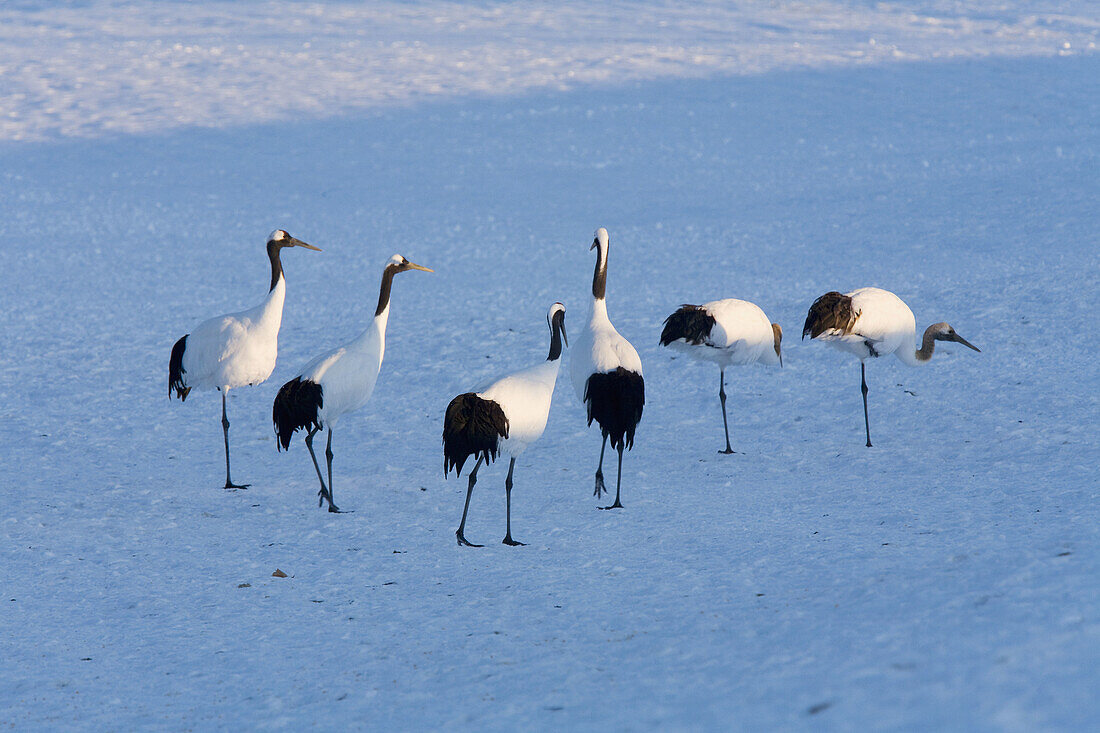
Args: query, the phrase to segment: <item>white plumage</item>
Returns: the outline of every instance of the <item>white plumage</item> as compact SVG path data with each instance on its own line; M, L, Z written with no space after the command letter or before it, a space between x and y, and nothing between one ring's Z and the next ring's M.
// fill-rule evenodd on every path
M305 441L313 461L321 487L318 493L320 506L327 499L330 512L339 512L332 499L332 433L341 416L359 409L368 402L373 392L385 353L385 338L389 315L390 292L394 275L411 269L433 272L428 268L413 263L396 253L387 262L384 268L375 318L357 338L312 360L296 377L283 385L274 401L273 418L279 448L288 449L293 433L300 429L307 430ZM315 432L328 428L326 454L328 473L328 486L324 482L312 445Z
M570 371L572 384L579 400L585 402L585 393L590 375L597 373L609 373L621 368L643 377L642 363L637 351L615 328L608 318L605 298L593 299L589 322L576 339L570 358Z
M572 382L578 398L586 407L589 426L594 418L600 426L603 440L595 481L595 494L598 498L606 491L602 471L602 463L608 438L618 453L618 474L615 502L605 509L621 508L621 472L623 448L632 448L635 430L642 414L644 403L644 381L640 357L634 347L618 333L608 317L606 303L606 285L609 239L608 231L602 227L597 229L591 248L598 251L592 286L593 298L588 322L576 339L570 355L570 370Z
M520 371L501 377L474 391L480 398L498 403L508 420L509 428L508 437L499 441L499 451L513 458L519 457L533 443L539 439L545 430L553 393L561 362L560 358L547 361Z
M215 317L201 323L174 345L169 364L169 395L174 389L179 399L184 400L192 389L222 391L222 420L226 457L226 489L248 487L231 482L228 434L229 423L226 412L226 394L230 389L262 383L269 377L275 367L286 286L280 255L282 248L294 246L320 251L318 248L296 239L283 230L276 230L269 236L266 246L271 268L270 288L267 297L255 307L240 312Z
M464 538L464 528L473 488L482 462L493 462L500 452L511 457L506 482L506 535L502 543L512 545L524 544L512 539L510 531L510 495L515 461L531 444L540 438L545 429L561 361L562 341L567 342L564 319L565 307L560 303L553 303L546 316L551 338L548 358L539 364L486 381L474 391L456 396L448 406L444 423L443 437L445 475L453 467L459 475L466 460L471 456L477 456L477 461L469 476L467 493L462 518L455 535L460 545L475 546Z
M808 335L813 339L823 341L861 359L861 389L863 397L867 438L866 446L871 447L867 401L868 390L865 377L865 360L870 357L880 357L891 353L908 365L923 364L932 358L936 341L950 341L960 343L976 351L980 350L958 335L950 325L942 322L931 325L924 332L921 348L917 348L915 318L910 308L894 293L874 287L864 287L845 294L833 291L818 298L810 308L803 328L803 339Z
M261 304L244 311L215 317L201 323L190 332L182 361L188 388L201 390L216 389L227 391L232 388L255 385L266 380L273 372L277 357L278 335L280 328L286 287L282 278Z
M719 395L722 408L726 442L724 453L729 454L733 452L730 446L724 385L724 370L730 366L760 363L769 365L782 364L781 353L782 330L778 324L772 323L758 306L750 302L737 299L722 299L699 305L684 305L666 319L660 340L661 344L699 360L717 364L720 368L720 386Z

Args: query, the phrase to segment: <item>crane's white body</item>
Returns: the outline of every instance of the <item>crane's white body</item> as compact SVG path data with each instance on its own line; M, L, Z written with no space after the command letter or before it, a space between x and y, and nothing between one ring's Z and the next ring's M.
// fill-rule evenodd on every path
M514 458L522 454L527 447L539 439L545 430L561 362L561 358L542 362L534 366L497 378L478 388L475 393L478 397L496 402L500 406L508 420L509 425L508 438L499 440L500 451Z
M716 322L702 344L692 344L680 339L670 342L668 347L698 360L717 364L723 369L731 366L758 363L777 366L781 361L775 350L775 336L772 324L762 309L753 303L737 299L723 299L706 303L701 306Z
M576 338L570 350L570 375L577 397L583 403L587 381L592 374L613 372L620 367L643 376L641 361L637 351L627 340L618 333L607 315L606 302L603 298L593 298L588 321Z
M245 311L215 317L201 323L189 333L182 359L187 387L197 389L219 389L224 392L232 388L262 383L271 375L276 364L279 334L286 291L285 278L281 277L262 303Z
M377 315L360 336L342 346L314 359L300 373L301 378L321 385L323 392L323 405L318 411L318 421L322 427L334 428L341 416L361 408L369 401L375 387L385 353L385 339L389 310L388 304L383 313Z
M884 356L892 353L900 360L908 365L925 363L916 358L917 342L915 317L910 308L895 293L874 287L864 287L846 294L851 300L851 307L857 318L849 333L843 333L836 329L830 329L820 334L816 339L848 353L853 354L862 361L872 356Z

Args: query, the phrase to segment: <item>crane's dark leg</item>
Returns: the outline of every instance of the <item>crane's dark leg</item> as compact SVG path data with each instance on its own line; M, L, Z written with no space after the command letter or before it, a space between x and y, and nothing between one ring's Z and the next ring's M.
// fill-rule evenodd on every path
M311 456L320 485L318 506L321 507L326 499L331 503L331 497L324 481L312 444L314 436L319 429L311 427L304 441Z
M512 477L515 461L514 456L510 461L508 473L505 484L506 490L506 510L507 524L506 537L502 540L503 544L514 546L521 546L526 544L512 539L510 531L510 495L513 485Z
M869 424L867 400L868 389L865 378L865 363L861 361L861 389L863 397L865 417L865 425L867 438L866 447L872 447L869 432Z
M226 468L226 482L224 488L228 490L233 489L247 489L251 484L238 485L231 482L230 461L229 434L230 423L227 417L226 404L227 390L222 390L222 422L225 448Z
M618 475L616 489L616 495L614 503L609 506L599 508L607 510L617 508L624 508L620 501L621 479L621 472L624 444L620 443L618 447Z
M726 394L724 390L724 368L720 372L720 388L719 395L722 408L724 429L725 429L726 448L718 452L731 455L734 452L731 447L729 438L728 425L726 410Z
M595 476L595 486L594 495L598 498L602 496L606 491L604 479L602 471L602 465L608 437L607 433L603 431L603 441L599 463Z
M469 476L468 487L462 518L460 523L460 527L456 530L456 537L459 545L463 545L471 547L482 547L482 545L477 545L469 542L464 536L464 529L471 497L474 486L476 482L476 474L482 463L483 459L479 458Z
M328 437L325 455L326 455L328 478L328 498L329 504L328 511L332 513L341 513L340 509L334 505L332 496L333 492L332 463L333 458L332 445L332 436L333 432L330 426L328 432Z

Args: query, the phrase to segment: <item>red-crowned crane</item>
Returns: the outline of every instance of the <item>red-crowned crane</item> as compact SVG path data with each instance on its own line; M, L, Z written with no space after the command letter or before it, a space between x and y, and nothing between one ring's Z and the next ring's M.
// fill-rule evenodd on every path
M722 299L699 305L683 305L665 320L659 343L701 361L716 363L720 368L720 385L719 396L722 408L726 447L719 452L727 454L733 453L730 443L726 410L726 394L724 388L724 370L731 366L757 363L782 365L781 348L782 330L778 323L771 323L763 311L753 303L737 299Z
M232 482L230 473L229 424L226 409L226 395L230 389L264 382L271 374L276 364L278 335L281 323L286 287L280 254L284 248L297 246L316 251L321 249L290 236L285 230L277 229L269 236L266 245L271 271L269 293L262 303L248 310L216 317L203 322L177 341L172 349L169 364L169 396L175 389L176 396L183 402L192 389L216 389L222 392L222 424L225 448L226 470L225 489L246 489L248 484L239 485Z
M458 477L468 457L477 456L477 461L469 475L467 492L461 522L455 534L459 545L479 547L465 539L464 530L473 489L482 463L492 463L501 452L511 457L505 483L506 495L506 534L502 543L513 546L525 544L512 539L510 528L510 494L513 487L513 472L516 458L544 433L560 364L563 340L568 347L565 325L565 305L556 301L547 312L547 321L550 331L550 347L546 360L531 367L504 375L482 385L474 391L458 395L448 405L444 418L443 441L445 477L453 467Z
M565 305L556 301L547 312L547 321L550 331L550 347L546 360L528 368L498 377L471 392L458 395L448 405L444 418L443 441L445 477L453 467L458 477L468 457L477 456L477 461L469 475L467 492L461 521L456 533L458 545L482 547L469 542L463 534L473 489L482 463L492 463L501 452L511 457L505 483L506 495L506 533L502 544L513 546L525 544L512 539L510 528L510 494L513 487L513 472L516 458L544 433L560 364L563 340L568 347L565 325Z
M605 298L609 241L608 231L602 227L596 231L590 250L597 249L597 255L592 284L592 305L588 322L575 341L570 357L571 377L577 396L586 407L589 426L595 418L600 427L603 440L595 481L594 495L600 497L606 490L601 469L608 438L618 454L618 472L615 501L604 509L622 508L621 497L622 457L624 448L632 449L636 427L641 419L645 400L641 360L633 346L617 332L608 317Z
M866 446L871 448L867 402L868 389L865 377L865 360L869 357L878 357L893 353L901 361L912 366L924 363L932 358L936 341L956 342L976 351L981 351L955 332L952 326L943 322L933 324L924 331L921 348L917 349L915 318L910 308L894 293L874 287L866 287L844 294L834 291L822 295L811 305L804 325L802 339L808 335L858 357L861 364L861 381L867 438Z
M339 513L339 508L333 503L332 454L332 431L342 415L359 409L367 403L372 395L384 356L392 280L396 274L410 270L434 272L428 268L411 262L396 253L387 262L383 270L379 296L374 319L357 338L314 359L294 378L284 384L274 400L272 416L277 440L277 449L288 450L294 432L301 429L306 431L305 443L310 454L320 483L318 506L328 501L328 512ZM328 428L326 455L328 482L326 487L312 444L315 433L324 428Z

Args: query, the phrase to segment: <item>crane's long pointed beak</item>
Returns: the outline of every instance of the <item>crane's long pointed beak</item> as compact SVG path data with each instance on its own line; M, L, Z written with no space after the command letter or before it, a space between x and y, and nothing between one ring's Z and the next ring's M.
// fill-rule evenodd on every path
M317 251L323 251L318 247L314 246L302 241L295 238L291 237L291 243L293 246L297 246L305 248L310 250Z
M434 270L411 262L409 262L408 265L409 268L427 272L434 273Z
M594 239L592 244L590 247L590 251L597 248L598 244L598 239Z
M954 340L980 353L981 353L981 350L960 336L956 334Z
M561 329L562 337L564 342L567 347L569 346L568 338L566 333L565 322L564 324L564 317L561 324Z

